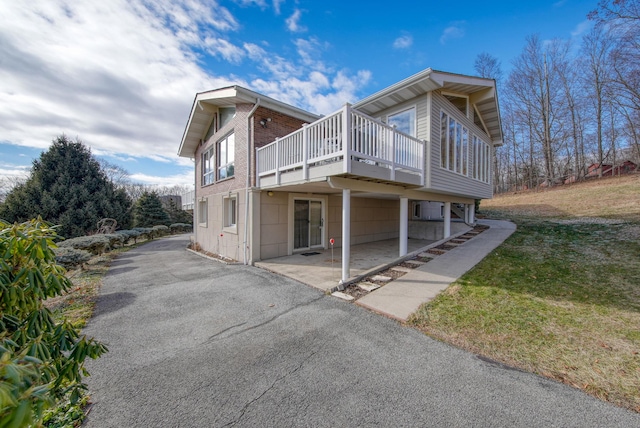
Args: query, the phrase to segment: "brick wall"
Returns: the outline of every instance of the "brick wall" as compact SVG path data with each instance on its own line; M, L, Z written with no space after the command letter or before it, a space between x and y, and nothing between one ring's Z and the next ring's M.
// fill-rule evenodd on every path
M244 216L246 199L244 190L246 186L248 157L247 146L248 116L254 104L237 104L234 118L198 147L195 154L196 194L195 211L197 217L199 201L203 198L207 198L208 214L208 221L206 226L200 226L200 222L197 218L195 224L196 232L196 240L204 250L227 256L237 260L242 257L244 242ZM255 133L255 144L252 148L252 155L250 159L251 169L251 186L255 186L255 147L261 147L274 141L276 137L282 137L300 128L305 122L263 107L258 107L251 120L253 129ZM232 132L235 136L234 176L202 187L202 154ZM235 196L237 200L237 227L232 231L225 229L222 223L222 217L224 198L230 196ZM272 119L266 122L266 127L260 126L260 120Z
M301 128L305 121L286 115L264 107L259 107L256 111L252 119L255 133L254 141L255 145L251 164L252 176L251 185L256 186L255 171L255 149L259 148L274 142L276 138L282 137ZM264 128L260 123L261 120L265 120L266 125ZM266 120L271 117L271 122Z

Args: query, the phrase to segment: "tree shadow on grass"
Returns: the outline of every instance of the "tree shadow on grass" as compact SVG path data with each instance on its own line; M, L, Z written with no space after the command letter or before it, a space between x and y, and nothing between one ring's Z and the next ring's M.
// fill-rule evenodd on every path
M467 284L500 288L509 291L558 301L593 304L640 312L640 261L632 254L640 254L640 243L631 239L625 239L624 234L629 225L625 224L564 223L557 221L533 221L519 220L517 231L467 276Z

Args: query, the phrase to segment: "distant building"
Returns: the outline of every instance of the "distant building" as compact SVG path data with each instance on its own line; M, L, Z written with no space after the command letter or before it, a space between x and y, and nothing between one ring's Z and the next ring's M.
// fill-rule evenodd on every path
M614 167L613 165L609 164L602 164L594 163L589 166L585 178L593 178L601 176L624 175L632 172L637 170L637 164L631 161L627 160Z
M159 196L159 200L160 199L163 206L163 208L168 209L170 206L172 201L174 205L174 206L178 208L182 208L182 199L180 195L162 195L164 196Z

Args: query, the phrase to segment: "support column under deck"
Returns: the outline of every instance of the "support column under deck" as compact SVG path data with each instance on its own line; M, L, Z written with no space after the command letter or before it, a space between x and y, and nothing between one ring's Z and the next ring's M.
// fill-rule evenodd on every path
M350 189L343 189L342 194L342 274L341 283L347 281L350 276L350 199Z
M471 224L475 224L475 203L469 205L469 223Z
M400 197L400 222L399 245L399 256L401 257L407 254L408 236L408 198Z
M443 238L449 238L451 235L451 202L445 202L444 205L444 234Z

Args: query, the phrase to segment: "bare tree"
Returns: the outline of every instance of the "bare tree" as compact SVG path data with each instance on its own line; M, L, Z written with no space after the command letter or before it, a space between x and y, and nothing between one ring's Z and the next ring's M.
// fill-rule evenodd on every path
M501 82L503 75L501 64L501 61L494 57L490 54L486 52L481 52L476 58L474 64L474 68L478 76L485 78L490 78L496 80L497 84Z
M640 0L603 0L598 3L598 8L590 12L588 17L596 22L598 27L607 33L612 40L612 45L610 51L610 65L612 72L612 80L616 87L616 96L618 103L636 111L640 110Z
M0 203L4 202L7 196L11 191L13 189L17 186L21 184L25 183L28 177L28 173L23 176L19 175L14 175L4 176L0 177Z
M99 158L98 161L103 171L107 176L107 177L116 187L121 188L125 188L130 182L130 173L124 168L118 165L112 163L102 158Z
M501 62L495 57L486 52L478 54L474 63L475 70L480 77L494 79L496 82L496 87L501 82L502 76ZM499 158L498 148L494 148L492 151L493 171L494 175L493 179L495 192L499 191L501 173L498 160Z
M599 165L599 177L601 177L603 170L602 166L605 157L603 143L603 123L605 116L604 108L607 103L608 87L611 81L610 76L609 57L612 47L612 39L604 32L602 28L597 26L592 29L583 39L582 51L582 55L584 67L584 86L585 90L590 96L594 113L597 150L597 161Z

